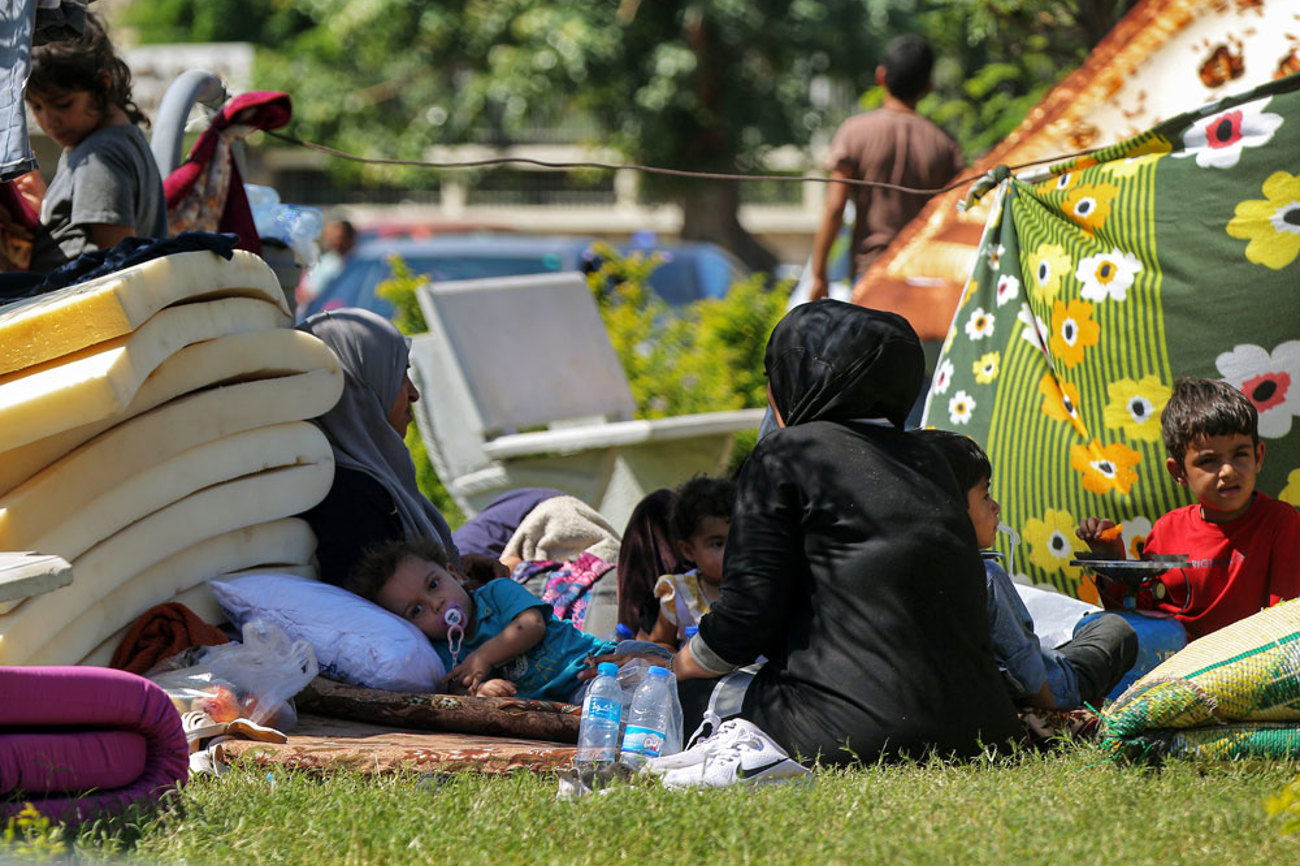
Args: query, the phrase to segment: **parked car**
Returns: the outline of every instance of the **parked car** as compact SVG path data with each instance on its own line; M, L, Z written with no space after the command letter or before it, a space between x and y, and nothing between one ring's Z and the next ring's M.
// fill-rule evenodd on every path
M398 255L414 273L428 276L435 281L475 279L588 269L599 265L595 238L477 233L436 235L428 238L379 238L362 242L353 250L344 269L299 311L301 319L325 309L359 306L389 317L394 313L391 303L376 295L376 287L391 275L390 258ZM749 275L749 271L737 258L716 245L699 241L644 244L612 244L622 254L633 252L658 253L665 259L650 276L650 289L671 306L682 306L702 298L723 298L732 283Z

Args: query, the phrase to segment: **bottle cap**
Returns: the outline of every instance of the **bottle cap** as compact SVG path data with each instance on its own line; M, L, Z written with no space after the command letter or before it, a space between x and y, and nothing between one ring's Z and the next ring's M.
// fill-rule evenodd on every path
M619 669L617 665L611 662L603 662L598 665L597 671L599 675L617 676Z
M663 677L665 678L671 676L670 671L665 667L655 665L649 668L648 673L649 676Z
M697 634L699 630L698 626L687 626L684 631L685 631L685 636L688 640L692 638Z
M615 628L615 632L619 639L624 640L631 640L635 635L632 629L620 621Z

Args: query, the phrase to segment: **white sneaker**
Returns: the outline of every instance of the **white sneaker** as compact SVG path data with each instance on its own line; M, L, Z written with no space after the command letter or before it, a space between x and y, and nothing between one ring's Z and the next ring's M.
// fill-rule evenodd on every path
M709 738L714 741L723 733L722 727L730 726L727 742L718 741L704 749L703 760L669 769L661 774L662 785L667 788L724 787L737 784L756 785L798 778L810 777L810 771L790 758L768 735L752 723L742 719L733 719L718 729L718 735Z
M705 714L704 719L688 741L685 749L680 752L651 759L642 766L641 771L654 775L662 775L670 770L701 763L711 750L731 743L746 730L735 723L742 720L734 719L722 722L716 714L710 712Z

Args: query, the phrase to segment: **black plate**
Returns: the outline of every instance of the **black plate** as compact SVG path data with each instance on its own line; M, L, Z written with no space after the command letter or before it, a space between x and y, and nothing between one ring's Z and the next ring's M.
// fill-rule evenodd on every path
M1174 568L1180 568L1188 565L1188 557L1184 555L1154 555L1142 560L1122 560L1108 559L1101 555L1080 553L1070 561L1071 565L1088 569L1103 569L1107 572L1121 574L1158 573Z

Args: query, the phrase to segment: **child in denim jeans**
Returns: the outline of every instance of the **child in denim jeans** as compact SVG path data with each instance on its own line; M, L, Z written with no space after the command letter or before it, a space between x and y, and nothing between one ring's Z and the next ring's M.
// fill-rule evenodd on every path
M1080 629L1071 641L1056 648L1043 648L1033 629L1033 620L1009 576L999 563L986 553L985 560L988 614L993 653L1011 697L1017 704L1043 709L1070 709L1086 704L1096 707L1134 664L1137 651L1136 631L1122 618L1114 615L1099 616ZM999 524L1000 506L990 493L991 465L983 449L967 436L946 431L920 430L914 434L935 445L950 465L965 496L980 550L987 551L994 543Z

